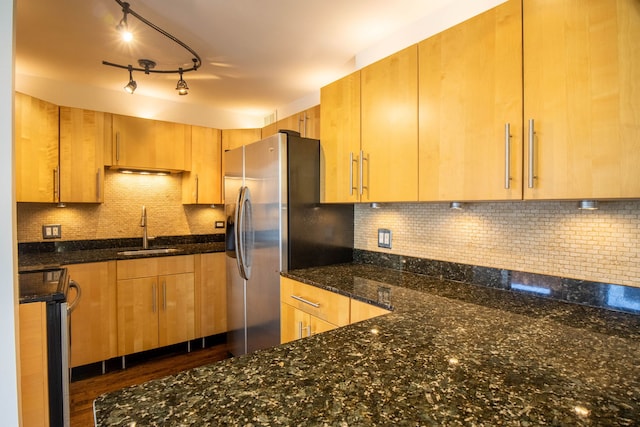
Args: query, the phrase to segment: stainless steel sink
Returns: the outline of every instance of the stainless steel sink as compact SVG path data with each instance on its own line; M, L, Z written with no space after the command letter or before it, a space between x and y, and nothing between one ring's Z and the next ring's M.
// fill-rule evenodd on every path
M139 255L167 254L181 251L180 249L172 248L158 248L154 249L138 249L122 251L116 254L120 255L128 256Z

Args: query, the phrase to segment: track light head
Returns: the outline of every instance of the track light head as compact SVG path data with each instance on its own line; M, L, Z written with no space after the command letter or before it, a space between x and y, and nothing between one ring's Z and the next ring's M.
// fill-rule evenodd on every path
M127 20L127 16L129 12L129 3L123 3L122 5L123 17L120 21L116 27L116 29L121 35L122 39L126 42L130 42L133 38L133 34L129 30Z
M188 94L188 88L189 90L187 83L183 79L182 74L183 76L183 71L180 67L179 72L180 77L177 83L176 90L177 90L179 95L183 96Z
M129 70L129 80L128 84L124 87L124 89L127 93L132 94L134 93L137 87L137 83L133 80L132 75L132 67L130 64L128 68Z

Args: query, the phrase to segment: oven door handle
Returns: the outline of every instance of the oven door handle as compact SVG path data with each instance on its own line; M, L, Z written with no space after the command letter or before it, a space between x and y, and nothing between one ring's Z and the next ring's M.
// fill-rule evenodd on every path
M69 284L69 288L75 288L76 290L76 296L72 302L68 305L67 310L67 315L70 315L77 306L80 301L81 297L82 294L81 289L78 283L70 279Z

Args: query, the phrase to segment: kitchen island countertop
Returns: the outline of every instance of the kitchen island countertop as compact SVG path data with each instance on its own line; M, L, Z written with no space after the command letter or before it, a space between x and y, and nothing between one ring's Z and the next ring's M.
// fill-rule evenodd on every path
M561 302L368 265L350 264L293 271L285 276L394 309L392 313L256 353L219 362L100 396L94 403L97 426L222 425L308 425L353 426L384 425L515 425L637 425L640 415L640 316Z

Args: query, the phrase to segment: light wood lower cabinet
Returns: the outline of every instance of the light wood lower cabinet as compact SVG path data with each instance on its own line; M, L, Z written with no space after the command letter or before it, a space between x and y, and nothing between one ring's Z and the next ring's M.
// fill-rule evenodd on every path
M350 323L354 323L362 321L385 314L391 313L390 311L355 299L351 299L350 312Z
M281 342L284 343L349 324L349 298L341 295L283 277L281 277Z
M124 355L195 339L195 298L194 255L166 257L117 261L117 308L118 330L118 355Z
M117 353L116 283L116 261L105 262L68 265L66 266L70 278L79 284L82 292L80 301L72 313L70 319L71 339L71 368L114 358ZM69 299L76 298L72 294Z
M219 253L208 253L200 254L195 256L196 286L196 337L204 337L227 332L226 287L226 275L225 252Z
M46 306L44 302L35 303L19 304L20 349L20 382L21 416L23 426L49 426L49 411L47 353L46 312Z
M389 311L363 302L351 299L345 296L287 278L281 276L281 343L284 343L334 329L338 327L361 321L384 314L389 313Z
M337 328L338 326L327 322L285 303L281 303L281 343L285 343L316 334Z

